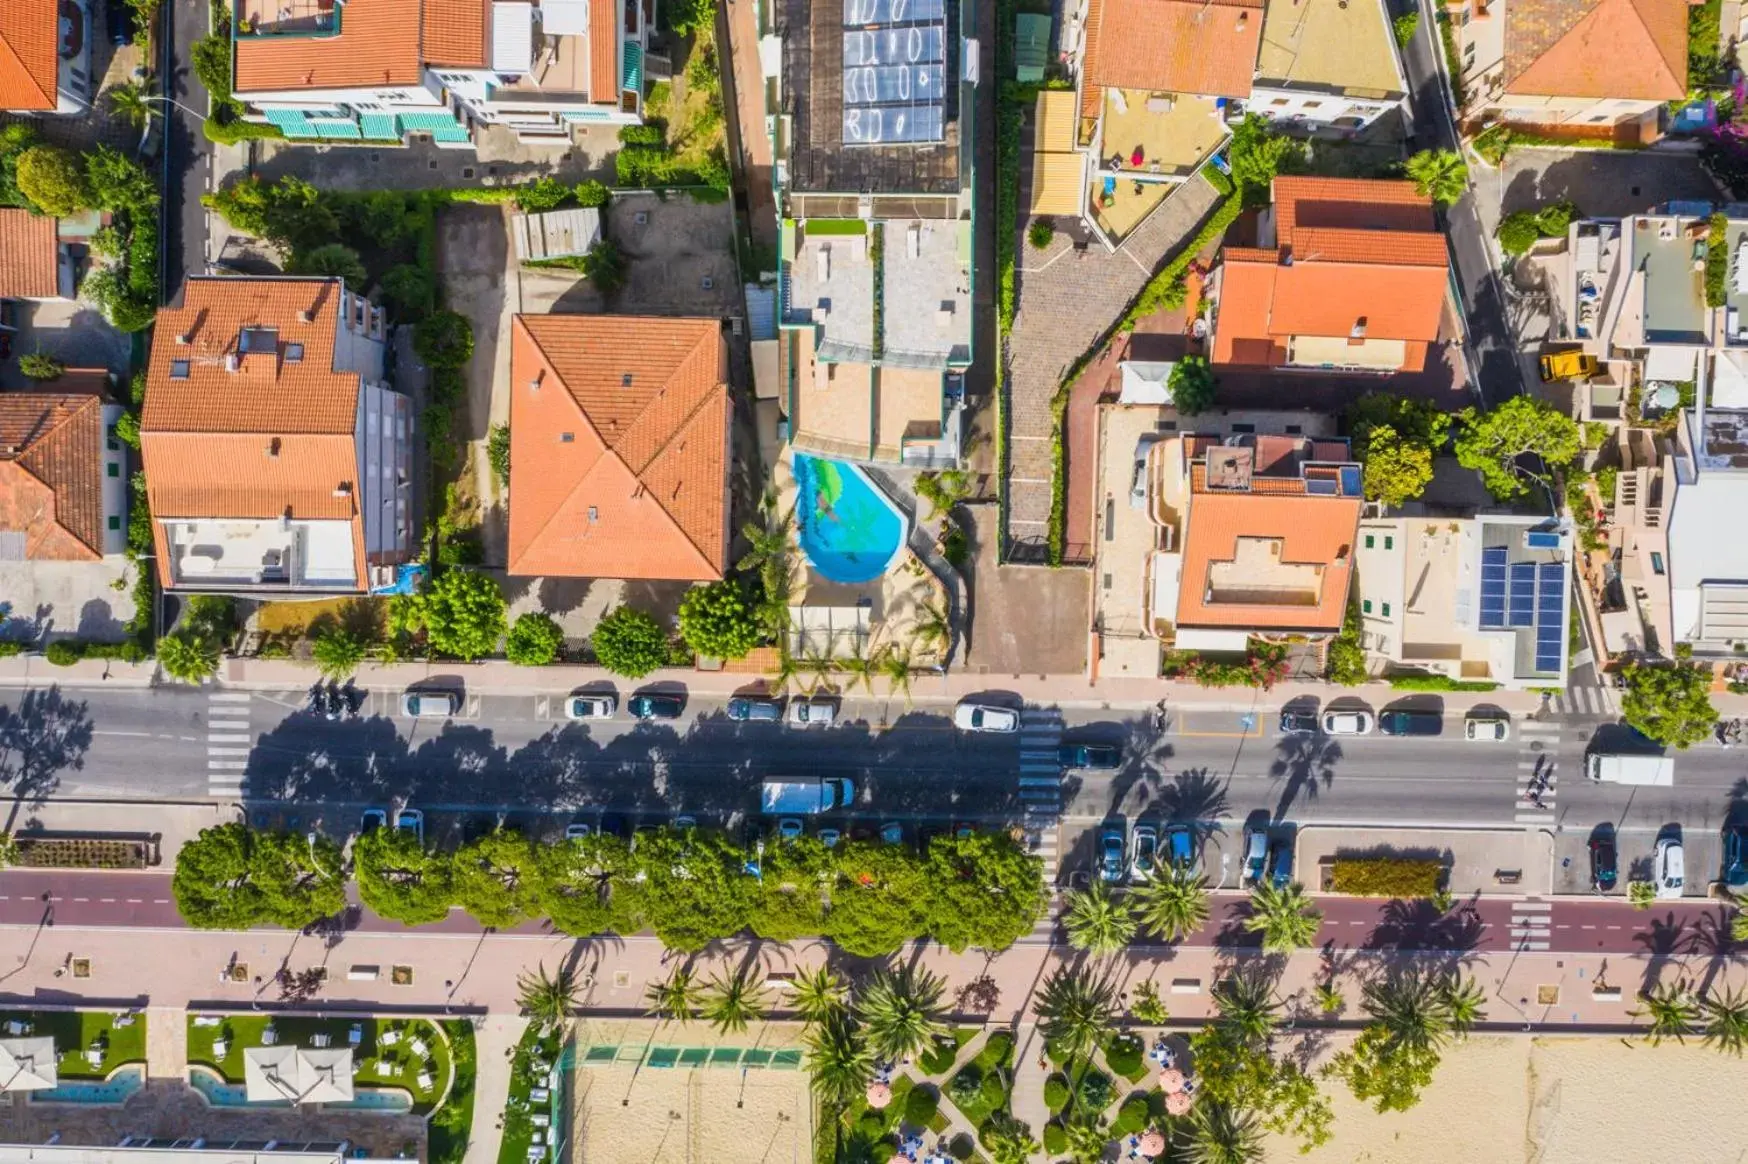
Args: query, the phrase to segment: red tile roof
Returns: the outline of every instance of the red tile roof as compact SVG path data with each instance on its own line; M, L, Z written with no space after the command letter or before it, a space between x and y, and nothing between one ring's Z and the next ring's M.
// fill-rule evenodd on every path
M1087 87L1109 87L1231 97L1250 96L1262 29L1264 8L1260 0L1091 0L1086 23L1085 75Z
M425 0L421 17L423 61L433 65L460 67L483 67L488 63L487 43L490 0Z
M1669 101L1687 94L1688 0L1510 0L1505 12L1505 89L1508 93L1541 96Z
M0 8L0 109L16 111L47 111L55 109L58 103L58 63L59 23L57 0L16 0Z
M731 411L726 383L726 346L717 320L581 315L518 316L511 337L511 470L508 566L509 574L678 580L720 579L727 567L729 431Z
M341 28L336 36L238 36L235 42L235 90L240 93L276 92L293 90L418 85L423 77L420 38L422 23L417 5L406 0L349 0L338 8Z
M1195 492L1188 507L1176 620L1181 627L1225 627L1314 632L1336 632L1342 626L1352 571L1352 552L1363 503L1361 499L1298 494ZM1316 605L1208 602L1210 571L1214 563L1234 560L1239 539L1280 539L1282 563L1322 565Z
M103 454L106 436L100 396L93 394L20 393L0 394L0 530L24 533L26 560L96 561L103 557Z
M620 97L619 69L621 64L622 42L620 19L620 0L594 0L590 9L589 34L590 64L589 98L594 103L618 105Z
M59 277L59 248L56 219L23 209L0 208L0 296L16 298L56 298L60 296Z

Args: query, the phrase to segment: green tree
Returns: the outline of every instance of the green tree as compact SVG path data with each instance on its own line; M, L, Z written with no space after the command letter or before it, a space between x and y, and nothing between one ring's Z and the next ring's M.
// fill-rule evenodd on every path
M339 848L323 836L257 832L238 821L206 829L179 850L171 887L180 915L195 928L244 929L263 924L300 929L339 912L346 906Z
M617 245L610 238L602 238L594 243L583 257L582 270L597 290L604 295L609 295L619 290L626 280L628 265Z
M1160 871L1159 875L1132 891L1129 898L1142 929L1167 942L1176 942L1197 930L1207 922L1211 913L1206 878L1197 875L1192 869L1174 866Z
M25 354L18 358L19 371L27 378L39 381L56 380L65 373L65 366L55 358L39 351Z
M859 841L837 846L837 868L830 888L832 907L826 917L825 936L836 942L847 953L856 957L879 957L895 952L903 943L925 933L928 923L928 896L933 890L922 863L903 847L871 841Z
M856 1010L870 1047L880 1058L890 1060L914 1057L930 1046L946 1029L939 1019L944 980L924 969L904 965L896 970L884 967L877 970L856 1001Z
M1262 1135L1255 1114L1214 1103L1200 1103L1191 1113L1188 1143L1183 1158L1189 1164L1251 1164L1264 1158Z
M1046 909L1049 894L1044 884L1041 858L1029 853L1007 833L975 831L968 834L936 837L929 846L924 861L930 889L927 898L928 932L936 940L958 954L973 946L992 951L1004 949L1032 930Z
M760 936L773 941L791 941L820 934L825 929L827 901L823 888L833 875L835 868L832 855L817 837L803 836L768 843L761 858L761 877L755 893L756 899L751 926Z
M613 929L626 934L642 928L641 914L636 907L636 864L624 839L608 834L593 832L587 836L538 847L536 851L540 912L545 914L557 931L582 938Z
M644 889L642 907L648 924L666 947L694 954L713 941L733 936L748 926L752 913L754 880L744 874L742 852L719 833L691 830L681 833L665 830L640 836L635 854Z
M362 291L367 276L362 259L356 250L342 243L328 243L309 250L294 254L288 268L291 274L342 279L356 291Z
M695 585L682 597L678 612L681 636L688 646L700 656L717 659L741 659L765 639L765 629L758 614L755 599L744 584L736 579L724 579L714 583Z
M1406 163L1406 174L1421 195L1430 199L1438 206L1450 206L1461 198L1468 188L1468 168L1461 154L1453 150L1427 149L1412 155Z
M702 1015L720 1034L737 1034L745 1032L750 1024L764 1019L767 1008L764 1002L762 984L754 979L754 967L744 966L731 975L716 975L708 982L702 1004Z
M1363 989L1362 1006L1372 1021L1372 1026L1382 1031L1388 1046L1436 1052L1441 1051L1453 1035L1448 1000L1441 979L1431 974L1405 972L1367 983Z
M1077 1057L1085 1055L1114 1029L1118 1015L1116 988L1108 976L1095 977L1083 967L1060 966L1048 976L1039 990L1034 1006L1040 1033L1063 1054Z
M649 1004L648 1016L686 1025L696 1017L702 1000L701 992L692 971L684 966L677 966L670 973L668 978L647 988L645 997Z
M1529 210L1519 210L1503 217L1496 231L1496 236L1504 253L1509 256L1518 256L1528 252L1542 236L1535 211Z
M988 1152L993 1164L1028 1164L1034 1154L1041 1151L1041 1146L1031 1135L1030 1125L1017 1119L1006 1111L998 1110L991 1115L979 1132L979 1141Z
M466 317L454 311L445 310L433 313L419 320L415 326L413 343L415 352L426 365L433 369L458 369L464 366L472 356L474 348L474 338L471 325Z
M1128 944L1134 937L1137 927L1137 919L1127 899L1115 897L1106 882L1095 878L1085 890L1069 890L1063 920L1070 945L1098 956L1115 952Z
M97 207L137 218L155 213L160 201L156 177L136 160L106 145L98 145L84 155L85 172L92 200ZM136 235L140 224L135 221Z
M142 86L132 82L122 82L111 87L107 94L111 111L122 120L138 128L143 126L158 112L147 96Z
M414 597L404 616L413 626L423 630L432 653L471 662L495 651L506 632L506 604L500 587L490 576L473 570L449 569L436 576L424 591Z
M855 1021L847 1014L839 1013L810 1028L805 1037L808 1070L813 1093L825 1104L838 1109L862 1096L872 1078L874 1057Z
M511 627L506 638L506 656L511 663L526 666L543 666L553 663L559 656L565 643L563 630L553 618L543 612L524 612Z
M1404 441L1389 425L1372 428L1368 446L1360 455L1363 465L1363 485L1366 498L1393 507L1399 507L1421 496L1433 477L1433 453L1427 446Z
M812 1025L821 1023L834 1016L842 1014L847 1009L847 989L842 977L822 963L812 970L798 973L792 985L790 1001L795 1013L805 1024Z
M1704 1045L1741 1059L1748 1042L1748 1001L1734 988L1719 995L1709 993L1698 999L1698 1006L1703 1019L1702 1033Z
M577 184L572 195L579 206L585 208L598 208L606 205L610 200L611 192L605 184L597 180L587 179Z
M353 850L357 885L362 902L380 916L409 925L429 924L447 918L452 902L452 862L448 856L426 851L412 832L400 829L380 828L358 839Z
M1206 358L1199 356L1185 356L1174 365L1169 376L1167 388L1173 406L1180 414L1188 416L1203 412L1214 403L1217 385L1216 378Z
M487 449L488 460L494 476L501 486L507 486L510 479L510 457L511 447L509 426L500 424L491 426L488 434Z
M37 145L23 151L17 159L16 180L19 189L28 200L44 213L57 218L70 216L93 205L91 193L84 171L77 157L69 151L54 146Z
M571 197L572 189L548 174L515 187L515 198L518 208L527 213L540 213L556 209Z
M1504 502L1526 494L1528 480L1549 484L1550 477L1525 465L1524 458L1537 457L1548 473L1573 462L1582 450L1582 433L1572 418L1529 396L1513 396L1491 412L1481 413L1470 407L1459 414L1459 429L1454 448L1461 466L1479 472L1491 495Z
M532 975L524 971L517 979L519 1009L535 1026L548 1030L556 1030L566 1022L577 1005L578 987L574 971L562 964L554 974L548 974L542 961Z
M1228 153L1233 178L1248 207L1267 205L1270 200L1273 180L1277 174L1299 168L1304 164L1305 146L1297 139L1275 132L1266 118L1251 112L1233 130Z
M1336 1055L1325 1072L1331 1076L1343 1079L1358 1101L1372 1103L1377 1112L1407 1111L1418 1102L1421 1093L1430 1083L1439 1061L1439 1052L1429 1049L1416 1049L1391 1043L1386 1032L1377 1026L1367 1026L1350 1049Z
M640 678L665 665L669 658L668 636L649 614L629 606L620 606L600 620L591 636L591 647L598 662L612 673L633 679Z
M185 629L159 639L157 646L158 661L164 672L176 681L200 684L215 675L219 666L220 648L218 643L206 637L192 634Z
M1331 1105L1314 1078L1289 1056L1274 1058L1265 1037L1251 1038L1243 1028L1257 1029L1258 1024L1225 1017L1191 1035L1189 1041L1198 1083L1199 1102L1256 1113L1266 1130L1298 1140L1303 1152L1327 1142L1333 1118ZM1272 983L1258 975L1272 999ZM1272 1018L1265 1029L1272 1030Z
M1701 1009L1685 986L1679 984L1662 984L1640 995L1644 1010L1631 1012L1631 1017L1648 1019L1649 1023L1642 1036L1654 1047L1669 1038L1683 1044L1687 1035L1693 1033L1700 1021Z
M461 906L482 926L492 929L507 929L535 914L539 910L540 881L536 871L536 850L526 836L513 829L498 829L467 844L454 854L451 864L451 882L454 903Z
M1390 427L1402 440L1423 445L1435 452L1443 447L1448 438L1452 417L1425 400L1380 392L1372 392L1362 396L1349 407L1345 418L1356 449L1370 445L1372 429L1382 426Z
M1315 945L1324 915L1306 899L1303 886L1297 881L1282 887L1266 881L1257 883L1252 892L1249 915L1244 919L1243 926L1247 931L1262 934L1264 952L1286 954Z
M1709 668L1689 662L1678 662L1672 665L1629 664L1625 670L1626 689L1622 699L1622 715L1625 722L1647 738L1657 743L1683 749L1708 738L1717 719L1717 712L1709 696L1712 678Z
M337 680L345 679L354 674L366 656L368 646L356 635L341 626L332 626L322 631L312 643L312 655L321 674L327 678Z
M422 265L409 263L393 266L383 275L380 285L382 295L397 318L403 319L428 313L434 309L436 296L434 279L430 270Z

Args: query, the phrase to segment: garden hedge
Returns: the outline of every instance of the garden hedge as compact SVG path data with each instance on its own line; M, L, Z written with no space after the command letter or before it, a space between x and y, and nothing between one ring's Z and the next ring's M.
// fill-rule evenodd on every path
M1337 857L1331 863L1328 887L1331 892L1370 897L1411 898L1430 896L1438 890L1444 874L1444 864L1440 860L1382 857Z

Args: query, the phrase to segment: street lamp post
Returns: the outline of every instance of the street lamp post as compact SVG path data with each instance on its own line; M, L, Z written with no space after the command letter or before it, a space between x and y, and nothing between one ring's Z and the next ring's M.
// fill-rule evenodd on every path
M142 95L142 100L149 101L161 101L169 104L200 120L206 120L204 115L166 95Z

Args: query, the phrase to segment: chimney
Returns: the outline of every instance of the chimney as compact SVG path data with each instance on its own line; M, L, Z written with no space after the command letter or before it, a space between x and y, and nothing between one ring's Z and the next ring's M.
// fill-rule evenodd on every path
M192 331L179 333L175 338L176 345L186 346L192 343L193 335Z
M1248 16L1248 11L1241 10L1237 16L1236 31L1243 32L1247 26Z
M314 319L314 314L313 310L307 308L300 311L298 317L301 322L307 324L313 323Z
M272 437L266 451L266 455L271 459L278 459L281 449L281 440L277 437Z
M1358 318L1350 331L1350 343L1359 343L1365 340L1367 328L1367 318L1362 316Z
M352 486L350 482L343 482L338 483L333 492L333 496L337 498L342 498L351 496L352 492Z

